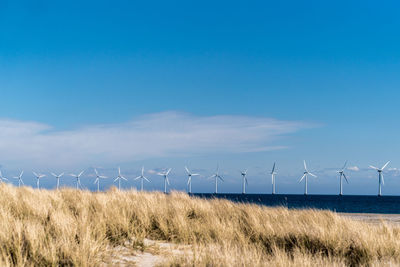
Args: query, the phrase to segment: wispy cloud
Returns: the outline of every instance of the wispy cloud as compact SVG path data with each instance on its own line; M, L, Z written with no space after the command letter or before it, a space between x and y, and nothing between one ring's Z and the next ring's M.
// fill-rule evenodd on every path
M90 125L77 129L65 131L58 131L49 125L35 122L0 120L0 161L4 164L24 164L49 167L49 165L64 167L111 163L118 163L155 157L182 156L210 153L237 153L263 151L281 149L286 146L277 140L287 134L293 133L310 126L306 123L293 121L284 121L261 117L237 116L196 116L188 114L175 112L164 112L139 117L125 123L117 124Z
M360 172L360 168L357 166L351 166L347 168L349 170L358 172L359 170Z

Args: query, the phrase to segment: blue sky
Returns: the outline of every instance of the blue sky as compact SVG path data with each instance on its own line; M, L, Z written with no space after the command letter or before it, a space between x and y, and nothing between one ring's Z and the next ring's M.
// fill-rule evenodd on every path
M319 178L310 182L310 193L337 193L337 179L332 168L339 168L347 158L351 167L358 166L359 171L348 171L352 182L345 186L345 194L375 194L377 190L376 173L366 170L369 164L382 165L388 160L392 161L386 174L384 194L400 194L398 125L400 72L399 4L393 1L337 1L330 3L319 1L285 1L278 3L274 1L200 1L156 1L141 3L130 1L72 1L61 3L50 1L0 1L0 162L6 175L13 176L21 169L27 170L26 183L34 184L30 170L76 172L81 169L88 169L82 183L92 188L92 167L98 167L110 176L114 175L116 167L120 165L130 178L136 177L142 164L152 171L172 166L171 182L176 189L185 189L183 166L187 164L205 176L193 184L194 191L213 191L212 181L207 180L219 162L227 181L220 187L221 191L241 191L238 169L249 168L249 192L270 192L270 179L267 173L275 160L279 171L277 191L283 193L302 193L304 187L297 182L302 172L302 160L306 159ZM148 189L162 189L162 179L149 172L152 181ZM43 183L51 187L55 181L47 177ZM133 181L126 186L138 186ZM67 184L72 178L65 178Z

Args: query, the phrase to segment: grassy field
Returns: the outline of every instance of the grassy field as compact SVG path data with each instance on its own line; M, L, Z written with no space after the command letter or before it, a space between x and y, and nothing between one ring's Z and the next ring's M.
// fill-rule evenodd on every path
M165 256L165 261L160 265L171 266L346 266L400 265L400 227L383 223L378 225L374 225L343 218L330 212L309 210L299 211L233 203L225 200L209 200L193 199L182 193L174 193L167 195L160 193L141 193L134 191L119 191L114 189L103 193L95 193L65 189L58 191L39 190L0 185L0 266L101 266L114 265L110 251L117 247L125 246L133 251L146 250L145 240L162 240L169 243L184 244L190 246L191 253Z

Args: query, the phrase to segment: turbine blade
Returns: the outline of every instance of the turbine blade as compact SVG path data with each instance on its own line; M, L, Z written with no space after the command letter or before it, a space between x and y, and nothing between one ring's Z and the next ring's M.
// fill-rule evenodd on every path
M144 179L148 182L150 182L150 180L143 176L143 180Z
M224 180L222 176L218 175L218 178L222 181L224 182Z
M344 177L347 183L348 184L349 184L348 180L345 174L343 172L343 177Z
M39 175L35 172L33 172L34 176L38 177Z
M170 183L168 177L164 178L166 179L168 185L170 185Z
M311 173L307 173L310 175L316 178L317 176Z
M382 170L383 170L387 167L390 162L389 160L381 169Z
M102 178L105 179L109 177L105 176L99 176L99 178Z
M51 175L55 177L57 177L57 175L52 172Z
M185 169L188 175L189 174L190 175L191 174L188 168L185 166Z
M120 178L118 177L113 181L115 182Z
M345 170L345 169L347 165L348 161L346 160L342 168L342 171Z
M99 180L98 177L94 182L95 185Z
M61 178L60 177L64 176L64 173L62 173L57 177Z
M305 178L306 174L304 174L299 181L299 183Z
M128 181L126 178L121 176L122 179L126 181Z
M378 168L371 165L369 167L372 169L378 170Z
M144 173L144 166L142 166L142 171L141 172L143 177Z
M382 183L383 186L384 184L384 177L383 173L381 173Z
M141 176L136 177L134 180L137 180L143 177Z
M307 168L306 161L304 160L303 162L305 170L308 171Z
M192 176L200 176L200 174L192 174Z
M76 177L78 176L74 174L70 174L70 176L75 177Z
M121 171L119 166L118 168L118 172L120 176L121 175Z
M272 175L274 173L276 165L276 163L274 161L273 167L271 173Z
M97 169L95 168L94 170L97 176L99 175Z
M86 171L83 171L79 173L78 177L82 176L82 174Z
M191 181L191 178L188 178L187 185L189 185Z
M166 175L167 175L171 172L172 168L171 168L167 171Z

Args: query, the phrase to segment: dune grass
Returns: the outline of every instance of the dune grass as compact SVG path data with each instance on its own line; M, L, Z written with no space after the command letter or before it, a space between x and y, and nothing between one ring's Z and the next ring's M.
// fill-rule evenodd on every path
M207 200L191 198L184 193L174 193L167 195L160 193L142 193L134 191L119 191L115 189L102 193L64 189L58 191L17 188L7 185L0 185L0 266L98 266L111 265L110 249L121 245L140 250L144 248L143 238L190 245L192 252L168 257L163 265L180 266L362 266L381 264L400 265L400 227L385 224L375 225L345 219L327 211L304 210L300 211L243 204L236 204L226 200Z

